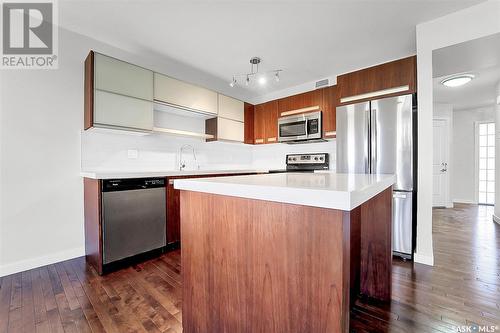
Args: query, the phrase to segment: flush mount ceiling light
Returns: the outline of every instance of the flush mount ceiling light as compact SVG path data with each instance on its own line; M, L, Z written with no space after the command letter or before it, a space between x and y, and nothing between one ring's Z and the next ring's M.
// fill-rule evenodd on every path
M233 75L232 81L229 84L232 88L240 82L244 83L247 86L249 86L251 82L257 81L261 85L265 85L268 81L268 76L274 75L274 81L279 83L280 79L280 75L281 69L277 69L264 72L259 72L259 65L262 60L258 57L252 57L250 60L251 68L251 72L243 74ZM257 80L254 79L257 78Z
M445 86L450 87L458 87L466 84L473 80L475 76L472 74L458 74L460 75L455 75L444 79L440 82Z

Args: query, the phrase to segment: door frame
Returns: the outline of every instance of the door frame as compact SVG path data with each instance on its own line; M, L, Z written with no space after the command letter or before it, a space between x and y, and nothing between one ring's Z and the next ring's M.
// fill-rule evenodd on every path
M474 204L479 205L479 124L491 123L495 123L495 121L487 120L479 120L474 122L474 178ZM495 145L496 143L496 128L495 130ZM495 183L497 181L495 177ZM495 154L495 159L497 158ZM486 203L482 205L487 205ZM495 166L496 168L496 161Z
M445 158L447 164L447 170L445 178L444 195L444 207L447 208L453 208L453 202L451 199L451 190L450 173L451 167L450 169L451 145L450 120L451 119L447 117L438 116L433 118L433 126L435 121L441 121L444 123L446 143ZM435 206L433 202L432 205L434 207L443 207L443 206Z

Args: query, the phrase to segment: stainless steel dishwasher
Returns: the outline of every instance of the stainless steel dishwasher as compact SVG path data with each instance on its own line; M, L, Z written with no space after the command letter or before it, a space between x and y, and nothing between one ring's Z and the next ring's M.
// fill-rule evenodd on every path
M103 260L104 265L162 248L166 246L166 194L164 178L141 178L139 179L124 179L104 180L102 186L102 214L103 224L102 228Z

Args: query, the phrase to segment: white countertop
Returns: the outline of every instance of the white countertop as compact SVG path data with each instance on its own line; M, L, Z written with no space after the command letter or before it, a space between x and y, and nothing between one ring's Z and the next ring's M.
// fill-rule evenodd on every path
M174 181L174 187L177 189L262 200L350 211L389 187L394 183L395 179L394 175L350 174L339 174L332 172L325 173L287 173L252 175L232 177L225 177L193 179L180 179Z
M82 171L79 175L86 178L99 179L114 179L137 178L162 177L183 176L203 175L218 174L228 174L251 173L267 173L269 170L193 170L177 171L173 170L159 171L110 171L107 170L103 171Z

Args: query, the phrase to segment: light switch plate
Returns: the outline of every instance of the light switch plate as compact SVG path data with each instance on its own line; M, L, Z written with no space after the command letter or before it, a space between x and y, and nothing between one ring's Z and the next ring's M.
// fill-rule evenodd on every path
M138 150L133 149L129 149L128 151L127 149L127 155L129 159L137 159L138 157Z

